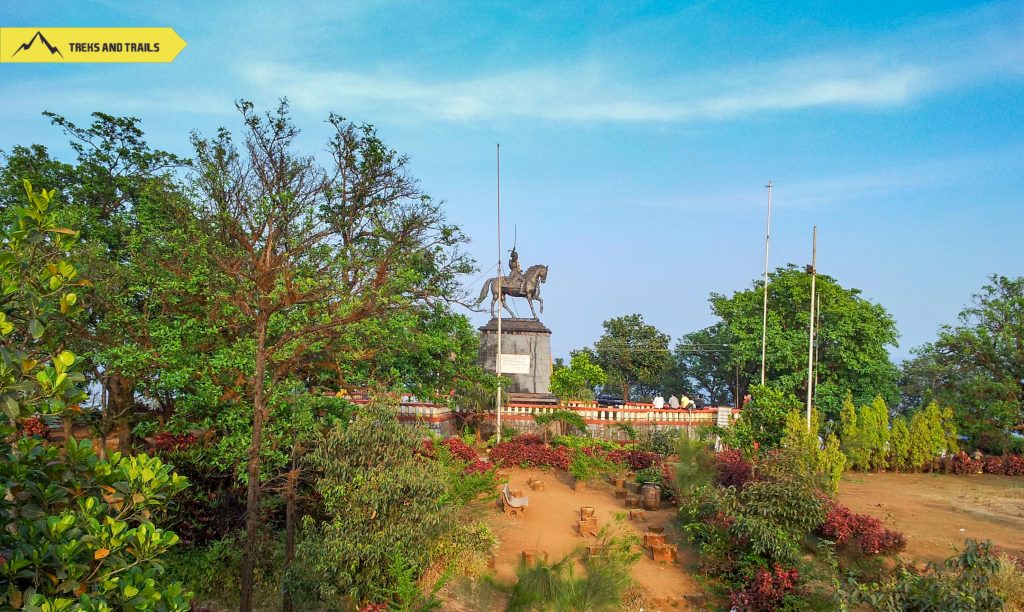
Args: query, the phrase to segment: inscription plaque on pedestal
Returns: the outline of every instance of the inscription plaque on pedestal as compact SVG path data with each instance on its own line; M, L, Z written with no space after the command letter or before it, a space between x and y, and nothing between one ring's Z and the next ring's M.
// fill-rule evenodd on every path
M503 353L501 357L501 372L504 374L530 374L531 370L531 356L528 354L513 354Z
M507 377L513 382L507 390L511 393L536 394L549 394L551 370L550 330L536 319L502 319L502 375ZM497 319L492 319L480 329L481 334L480 351L480 364L487 372L496 373L497 341Z

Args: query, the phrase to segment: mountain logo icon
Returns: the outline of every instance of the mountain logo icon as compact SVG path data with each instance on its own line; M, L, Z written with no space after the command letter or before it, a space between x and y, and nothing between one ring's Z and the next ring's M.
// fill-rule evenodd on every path
M55 54L59 56L63 59L63 56L57 47L51 44L40 31L37 31L33 37L26 43L21 44L11 57L15 56L23 50L29 50L38 39L49 50L51 55Z

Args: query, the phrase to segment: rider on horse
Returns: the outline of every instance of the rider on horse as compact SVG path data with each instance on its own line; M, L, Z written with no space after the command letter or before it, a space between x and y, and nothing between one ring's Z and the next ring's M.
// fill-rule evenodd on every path
M525 281L525 277L522 272L518 259L518 254L514 246L510 253L509 266L510 271L505 280L509 289L521 291L523 282Z

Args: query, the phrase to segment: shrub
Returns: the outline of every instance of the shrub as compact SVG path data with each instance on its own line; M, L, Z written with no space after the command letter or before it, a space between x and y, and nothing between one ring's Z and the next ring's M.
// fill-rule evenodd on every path
M965 452L961 451L951 458L949 466L952 473L957 474L974 474L979 472L982 468L983 462L979 460L975 460Z
M902 417L898 417L893 420L890 434L889 453L888 459L890 468L898 471L911 468L909 455L910 451L910 434L906 419Z
M936 458L944 452L957 452L955 428L952 421L952 411L948 408L941 408L933 401L924 408L915 412L910 418L909 436L908 466L912 469L925 469L933 465Z
M478 461L479 458L476 452L459 437L453 437L444 441L443 443L453 455L464 462L471 463Z
M753 467L751 463L744 459L739 450L725 450L717 453L715 466L716 472L715 482L720 486L742 488L753 478Z
M497 464L512 466L554 467L568 471L573 452L565 447L550 448L542 444L528 443L523 443L519 437L509 442L503 442L494 447L491 453L491 460Z
M727 444L746 450L753 449L755 445L767 449L773 449L779 446L784 436L787 415L792 411L800 408L801 402L792 394L766 386L754 386L750 389L754 398L742 411L739 418L734 425L725 431Z
M0 566L0 608L67 610L73 606L91 610L134 609L187 610L190 596L180 583L168 582L160 557L179 541L175 533L157 527L153 521L163 518L168 500L187 486L187 481L155 457L111 454L109 460L99 460L88 441L71 441L62 449L44 444L34 438L21 438L0 450L0 482L9 494L0 500L0 519L6 527L0 531L0 548L4 562Z
M675 489L679 494L686 495L698 488L711 483L715 473L715 457L709 446L703 441L682 436L677 440L676 453L679 459L675 466L675 472L669 480L675 485ZM670 467L667 463L666 470Z
M642 430L639 436L638 443L638 448L645 451L657 453L658 455L667 456L671 454L674 450L675 444L675 439L678 434L674 431L648 427Z
M1004 470L1006 475L1024 475L1024 456L1018 455L1007 455L1005 458L1005 466Z
M633 471L638 471L652 466L658 464L662 461L662 457L656 453L648 451L632 450L617 450L607 453L606 458L612 462L627 467Z
M435 565L439 565L442 571L450 571L462 575L476 576L486 571L488 560L499 550L499 541L489 527L482 520L459 525L435 542L430 557L435 560Z
M787 417L785 434L781 445L795 453L808 470L816 475L818 482L831 492L837 490L839 481L846 464L846 457L840 449L840 443L833 433L829 433L823 448L818 433L820 429L820 416L817 410L813 410L811 419L809 428L802 411L791 411Z
M586 482L605 473L612 471L614 465L599 457L582 452L577 451L573 456L569 466L569 470L575 478L577 482Z
M637 471L636 480L637 484L652 483L664 486L666 484L664 479L662 469L658 466L653 465Z
M460 498L475 490L474 479L487 480L483 477L464 477L443 461L428 460L415 452L422 446L422 432L398 423L394 407L372 402L359 411L351 425L340 424L316 437L314 448L306 457L306 465L319 475L314 486L322 499L321 522L308 515L304 520L294 562L289 568L290 592L304 599L305 608L348 609L364 603L390 601L399 595L409 571L418 576L429 565L431 545L455 527Z
M503 436L510 442L516 442L525 445L544 445L545 441L543 437L537 434L529 433L525 433L512 436Z
M583 433L587 431L585 420L578 412L563 409L554 411L550 413L535 415L534 420L538 426L545 428L545 435L549 425L557 424L559 430L558 434L565 434L572 431L577 431Z
M592 448L611 451L622 450L624 445L615 441L572 435L556 435L552 440L552 445L557 446L565 446L575 450Z
M1000 593L1004 600L1006 612L1021 612L1024 608L1024 567L1022 567L1021 559L1000 555L999 560L999 566L992 580L993 587Z
M467 464L464 470L465 474L482 474L494 468L494 464L482 460L478 458Z
M829 502L828 511L824 521L816 530L819 535L833 541L839 546L855 546L864 555L891 554L903 550L907 544L905 538L901 533L885 528L879 519L865 515L854 513L847 507L835 502Z
M623 595L632 583L631 569L642 555L631 550L640 542L636 536L620 535L606 526L599 532L597 544L599 554L587 558L583 563L587 574L583 577L577 577L574 570L578 553L571 553L553 564L540 560L530 566L521 562L517 570L517 582L507 589L511 592L506 610L616 610L621 609Z
M160 452L181 451L189 448L196 444L197 438L191 433L176 434L168 432L163 432L156 435L154 439L154 449Z
M746 589L730 593L730 603L733 610L756 612L769 612L779 609L787 595L795 589L800 579L799 572L794 568L786 569L776 563L771 571L763 568L758 569Z
M851 579L849 587L842 594L847 601L854 605L866 605L878 610L947 610L998 611L1004 609L1004 599L997 589L996 577L1000 569L1000 559L994 552L990 542L968 540L963 551L947 560L941 565L929 564L924 571L917 571L911 568L901 567L896 575L879 583L863 584Z
M49 437L49 429L47 426L37 414L26 419L22 423L22 430L24 435L30 437L37 436L45 439Z
M1006 474L1006 460L1004 457L988 456L982 460L982 470L984 473L1000 475Z

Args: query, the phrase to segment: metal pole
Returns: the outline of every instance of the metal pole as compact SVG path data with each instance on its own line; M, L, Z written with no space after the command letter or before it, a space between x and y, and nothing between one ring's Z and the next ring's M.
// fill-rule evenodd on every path
M500 142L496 147L497 177L497 249L498 257L496 278L498 301L497 324L497 341L496 364L497 385L495 402L496 408L496 442L501 443L501 403L502 389L501 385L502 365L502 295L502 262L500 222Z
M816 258L816 243L817 229L814 225L812 244L811 285L811 304L809 334L808 365L807 394L807 421L808 431L810 431L811 425L811 418L813 387L813 374L815 312Z
M766 186L768 190L768 207L766 227L765 253L764 266L764 287L763 310L761 377L761 385L765 385L766 371L766 354L767 332L767 310L769 278L768 273L768 262L771 221L771 214L772 192L773 184L770 180Z

